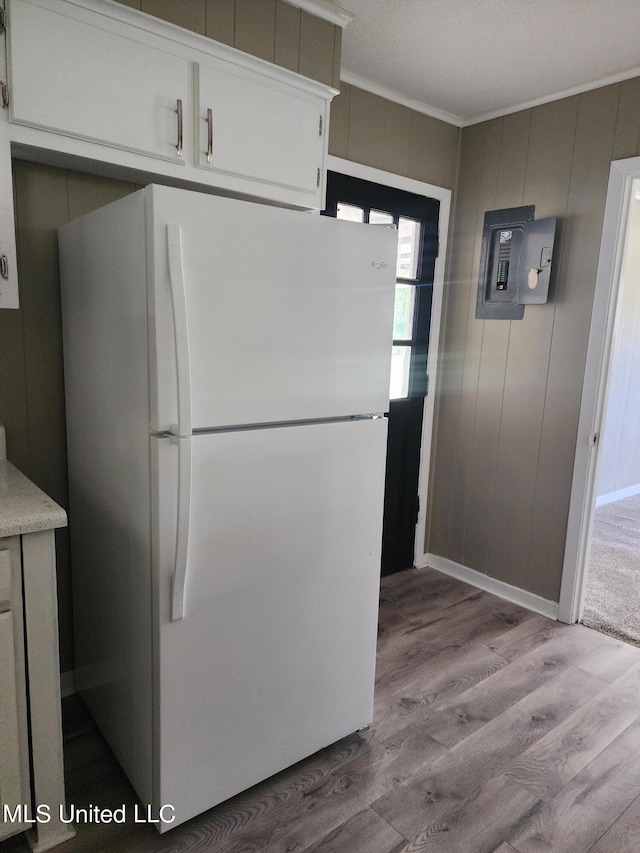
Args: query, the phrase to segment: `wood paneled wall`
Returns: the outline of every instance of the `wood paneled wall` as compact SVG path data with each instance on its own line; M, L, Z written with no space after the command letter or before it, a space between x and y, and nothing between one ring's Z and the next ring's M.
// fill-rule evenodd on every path
M118 0L123 4L237 48L243 51L339 89L339 82L342 33L341 28L281 0Z
M351 85L342 82L340 94L332 100L329 145L330 154L376 168L453 190L456 177L460 135L459 128Z
M7 458L64 508L68 506L64 393L57 232L59 226L137 189L136 185L19 161L14 163L14 187L20 292L20 309L0 311L0 422L7 428ZM68 532L64 529L56 531L61 667L64 672L73 668L71 600Z
M436 422L430 491L431 497L425 549L550 600L558 601L581 394L610 161L638 155L640 131L640 77L617 84L466 128L462 134L460 169L444 307L443 363L437 395ZM534 203L537 218L555 215L560 219L549 304L526 307L523 321L476 320L474 314L484 211Z

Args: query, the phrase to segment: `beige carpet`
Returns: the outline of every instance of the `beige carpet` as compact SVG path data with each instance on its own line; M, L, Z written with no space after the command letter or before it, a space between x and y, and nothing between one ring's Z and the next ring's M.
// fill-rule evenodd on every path
M601 632L640 646L640 494L596 509L594 522L583 620L584 624Z

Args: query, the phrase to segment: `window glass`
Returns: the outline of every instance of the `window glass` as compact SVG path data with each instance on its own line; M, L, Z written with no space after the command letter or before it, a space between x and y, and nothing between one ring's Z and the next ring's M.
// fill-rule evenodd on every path
M389 213L372 209L370 210L369 220L370 224L387 224L392 225L394 221L393 216Z
M364 222L364 212L363 208L341 202L337 202L337 218L349 221L360 222Z
M397 278L410 279L417 279L419 249L420 243L420 223L415 220L400 216L398 226L398 241Z
M411 346L394 346L392 350L391 378L390 385L390 399L397 399L406 398L408 395Z
M411 340L413 336L413 326L416 286L402 283L397 283L395 289L394 321L393 328L393 340Z

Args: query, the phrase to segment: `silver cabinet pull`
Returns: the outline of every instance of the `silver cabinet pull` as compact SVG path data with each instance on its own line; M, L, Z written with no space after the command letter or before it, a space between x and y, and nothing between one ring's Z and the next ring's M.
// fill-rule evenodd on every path
M0 258L0 275L4 280L8 280L9 278L8 265L8 261L7 256L3 254Z
M182 157L183 149L183 105L181 99L177 99L177 107L176 111L177 117L177 140L176 149L178 156Z
M212 164L213 142L213 124L212 109L208 107L206 120L207 122L207 162Z

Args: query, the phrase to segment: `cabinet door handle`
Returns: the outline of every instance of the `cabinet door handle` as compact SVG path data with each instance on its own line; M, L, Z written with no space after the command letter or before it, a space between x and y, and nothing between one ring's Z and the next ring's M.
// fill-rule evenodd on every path
M212 164L213 144L213 124L212 109L208 107L206 120L207 122L207 162Z
M8 261L7 256L3 254L0 257L0 276L5 280L9 280Z
M177 99L177 107L176 111L177 117L177 140L176 149L178 156L182 157L183 143L183 105L181 99Z

